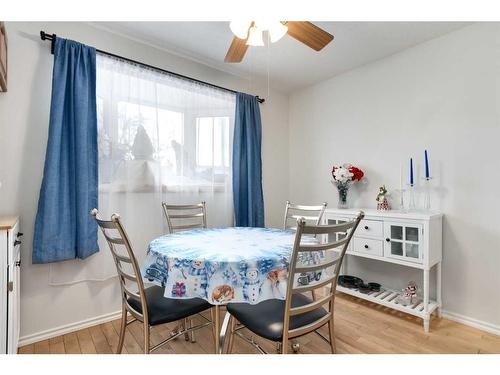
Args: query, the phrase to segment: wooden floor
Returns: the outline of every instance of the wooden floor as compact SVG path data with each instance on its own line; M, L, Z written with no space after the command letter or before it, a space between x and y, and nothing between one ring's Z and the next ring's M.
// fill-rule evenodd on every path
M336 299L335 313L337 353L500 353L500 337L445 319L432 318L431 323L431 331L428 335L423 332L421 320L394 310L346 295L339 295ZM18 348L20 353L113 353L117 346L120 321L118 320ZM178 338L159 349L154 353L212 353L214 349L210 327L196 331L197 343L186 342L183 338ZM126 336L123 353L142 353L143 343L141 323L134 323L129 326ZM330 353L328 344L315 334L311 334L299 339L301 353ZM161 341L169 335L169 330L176 324L167 324L152 328L151 340L153 345ZM256 353L252 347L239 338L235 337L234 353ZM262 339L255 339L269 352L273 352L273 344ZM327 335L326 326L322 331Z

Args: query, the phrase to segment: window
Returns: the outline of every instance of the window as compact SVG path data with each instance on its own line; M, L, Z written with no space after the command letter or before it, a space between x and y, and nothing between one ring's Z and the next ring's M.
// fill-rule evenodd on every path
M212 191L229 193L231 189L231 148L235 106L235 94L115 59L97 55L97 76L99 155L99 178L101 190L124 192L171 191L175 192Z
M204 167L217 167L228 168L230 158L229 151L229 117L200 117L196 119L196 133L197 137L196 148L196 158L197 166Z

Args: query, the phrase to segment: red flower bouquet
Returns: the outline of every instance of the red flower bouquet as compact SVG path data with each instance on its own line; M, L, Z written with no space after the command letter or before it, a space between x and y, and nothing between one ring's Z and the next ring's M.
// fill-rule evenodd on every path
M364 176L364 172L357 167L350 164L345 164L341 166L339 165L334 165L332 168L332 176L335 181L344 183L349 182L360 181Z
M339 197L338 208L348 208L347 195L349 188L350 183L361 180L364 176L364 172L357 167L350 164L345 164L343 165L333 165L331 173L334 180L332 181L337 187L339 193Z

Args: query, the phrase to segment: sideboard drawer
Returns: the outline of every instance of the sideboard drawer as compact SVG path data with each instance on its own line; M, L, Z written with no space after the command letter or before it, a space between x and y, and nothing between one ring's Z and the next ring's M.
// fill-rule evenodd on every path
M372 239L355 237L353 240L353 251L373 255L379 256L383 257L383 241L381 240Z
M366 237L366 236L379 238L382 239L384 231L383 228L383 222L374 220L361 220L354 236L362 237Z

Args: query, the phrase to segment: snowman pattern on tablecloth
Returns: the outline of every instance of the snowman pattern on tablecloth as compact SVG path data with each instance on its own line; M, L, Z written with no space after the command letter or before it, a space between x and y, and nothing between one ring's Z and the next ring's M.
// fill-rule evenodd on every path
M207 298L207 289L209 281L210 276L215 272L214 267L201 260L192 260L189 265L186 278L186 286L187 292L185 293L189 296L194 296L198 297Z
M259 274L259 270L256 268L250 268L245 271L243 286L243 297L249 302L253 304L257 303L259 299L263 282L260 281Z
M260 303L260 298L263 291L263 285L267 282L269 285L269 281L267 278L267 272L276 265L276 260L260 260L262 261L248 262L240 262L240 272L242 288L242 292L244 300L252 304Z

